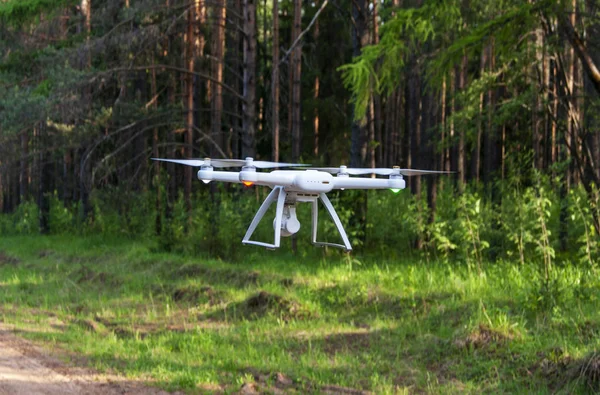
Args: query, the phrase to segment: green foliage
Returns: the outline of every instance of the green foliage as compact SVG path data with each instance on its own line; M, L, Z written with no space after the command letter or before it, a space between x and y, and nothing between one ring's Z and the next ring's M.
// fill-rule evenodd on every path
M361 55L355 58L352 63L342 66L338 70L342 72L344 85L352 92L352 99L355 105L355 119L364 119L370 95L374 92L389 94L396 88L400 81L401 75L400 71L407 61L407 57L411 52L418 51L423 43L435 38L444 29L456 24L460 24L460 9L454 1L448 2L435 0L427 2L419 8L405 8L395 10L396 15L381 27L381 41L376 45L370 45L363 48Z
M550 282L555 264L572 259L580 266L596 270L600 253L597 233L593 224L592 212L598 208L582 188L574 188L564 200L550 190L548 178L540 177L537 185L523 186L517 175L500 186L502 199L493 203L473 185L460 192L449 183L442 186L438 193L436 212L432 220L425 193L418 199L406 191L396 194L386 191L342 191L330 197L357 253L366 256L402 257L414 254L446 262L464 261L467 266L481 272L484 264L499 259L517 260L521 265L538 267L540 276ZM192 215L188 215L182 195L175 201L169 219L161 209L160 219L162 226L159 235L155 234L157 217L154 192L129 192L117 189L97 190L92 196L93 215L84 223L80 222L82 205L65 206L53 193L50 208L50 229L53 234L91 234L118 235L128 238L156 239L160 250L181 252L192 255L211 256L229 260L241 259L254 249L240 243L256 211L269 191L265 190L219 185L213 196L207 189L197 193L192 202ZM34 234L38 232L39 214L35 203L23 203L14 214L0 215L0 234ZM297 237L300 254L313 254L315 250L309 242L312 217L310 206L299 204L297 212L302 228ZM318 240L339 243L339 235L333 222L321 207L319 215ZM253 240L270 241L273 237L272 217L275 211L273 206L253 236ZM568 210L568 250L556 255L560 247L561 209ZM365 210L366 222L357 221L356 209ZM282 238L282 249L290 250L290 239ZM415 248L418 239L425 241L421 251ZM357 208L356 203L365 198L366 208ZM162 202L166 201L166 191L162 188Z
M369 195L368 206L367 244L365 250L372 251L377 255L399 258L413 252L414 242L419 235L417 227L417 219L415 215L417 211L417 202L415 196L409 193L395 193L388 191L371 191Z
M77 0L5 0L0 5L0 19L12 25L18 26L30 20L38 18L40 14L50 12L63 7L77 4Z
M596 270L600 261L600 238L593 223L593 212L597 207L597 202L588 198L588 195L582 186L570 191L568 208L570 213L570 224L573 225L569 228L570 236L579 247L577 251L577 256L579 263L583 266L588 266ZM598 193L598 188L594 185L592 185L593 196L597 199Z
M169 391L214 392L238 392L242 384L255 382L261 392L315 393L341 387L376 393L424 392L439 393L589 393L580 375L573 376L573 368L586 361L583 357L597 349L600 313L597 307L600 282L586 267L556 266L553 277L557 297L551 309L541 310L531 291L538 286L538 269L504 261L483 266L481 276L459 262L446 262L399 259L362 259L359 264L347 256L338 258L284 257L265 253L233 263L154 251L152 240L128 240L121 235L80 237L71 235L0 237L0 309L4 323L20 331L21 336L57 346L54 350L66 350L65 356L84 355L79 361L136 380L146 380Z
M30 235L39 233L39 226L38 207L33 201L27 201L21 203L13 213L0 215L0 234L9 235Z
M73 207L65 207L65 206L56 193L54 193L50 200L49 226L51 234L77 234L77 228L76 223L77 215L77 206Z

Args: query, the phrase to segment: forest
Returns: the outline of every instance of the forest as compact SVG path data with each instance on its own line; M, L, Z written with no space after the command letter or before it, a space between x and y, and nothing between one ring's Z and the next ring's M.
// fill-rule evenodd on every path
M412 177L403 197L348 192L335 195L337 205L345 211L353 237L369 251L375 246L446 257L454 254L475 262L518 256L520 260L553 259L560 252L595 265L598 258L600 222L600 131L596 114L600 84L597 54L598 4L593 1L510 1L494 4L467 1L319 2L226 2L130 0L87 1L5 0L0 5L1 33L0 94L0 195L3 233L121 232L159 238L166 249L177 248L187 239L203 240L198 250L214 253L247 223L261 193L214 185L204 189L190 168L151 162L150 157L175 158L254 158L335 166L420 168L455 172L451 177ZM372 225L392 217L388 233Z
M567 304L597 302L600 237L600 2L593 0L311 0L0 0L0 240L30 240L41 247L43 240L117 239L146 244L152 253L223 261L232 265L254 265L265 252L240 241L269 188L198 182L193 168L150 160L154 158L247 158L310 164L314 166L393 167L444 171L450 174L407 177L405 191L337 191L329 194L356 250L351 254L310 246L308 209L297 214L304 228L267 259L295 262L305 259L338 263L349 270L361 267L377 279L380 261L405 274L406 262L420 262L442 277L455 269L470 279L447 292L483 292L477 284L488 275L498 282L489 294L506 292L499 277L509 276L527 314L502 305L489 313L481 300L473 302L480 321L469 318L470 328L502 328L505 339L516 339L512 317L524 328L540 320L537 314L560 314L568 322ZM570 363L599 345L587 336L571 355L563 349L552 369L583 373ZM353 387L394 392L400 388L396 382L362 382L358 371L355 379L333 381ZM582 307L578 320L600 333L596 314ZM336 227L326 220L319 224L319 233L338 243ZM473 392L493 390L522 391L527 387L501 387L468 386ZM257 230L257 239L272 239L273 230L269 223ZM600 392L600 371L583 384ZM419 377L408 389L430 388L429 378ZM433 287L424 274L409 287ZM328 308L350 308L335 302L326 294ZM320 303L297 292L310 307ZM171 299L189 291L169 289ZM79 280L88 281L81 271L73 274ZM279 307L296 305L276 299ZM277 262L273 267L293 276ZM301 374L316 381L311 370ZM561 331L554 326L539 331Z

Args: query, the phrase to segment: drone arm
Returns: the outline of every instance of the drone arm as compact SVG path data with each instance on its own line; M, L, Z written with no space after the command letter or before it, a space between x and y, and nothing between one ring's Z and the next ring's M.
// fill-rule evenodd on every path
M391 179L373 178L351 177L333 177L333 189L387 189L391 188L396 189L404 189L406 185L404 179Z
M247 171L243 171L239 173L239 179L248 182L250 182L256 185L269 186L277 186L288 187L294 185L294 176L288 172L284 172L276 171L268 173Z
M198 173L198 179L202 180L211 181L217 181L235 183L241 183L238 172L217 171L209 170L200 170Z

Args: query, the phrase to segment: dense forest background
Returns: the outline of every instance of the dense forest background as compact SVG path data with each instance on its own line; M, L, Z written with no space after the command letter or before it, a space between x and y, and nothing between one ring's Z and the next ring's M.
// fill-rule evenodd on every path
M345 191L331 194L354 244L365 253L399 257L411 252L438 259L462 259L474 267L500 258L539 263L546 282L556 261L586 265L595 270L600 254L600 118L600 4L593 0L484 1L394 0L281 0L0 0L0 210L0 233L103 233L156 238L160 247L237 258L248 248L238 243L267 190L198 183L192 168L153 162L149 158L246 157L327 165L418 168L456 172L450 177L410 177L409 188L397 195L386 191ZM301 234L293 247L304 252L309 244ZM336 237L333 225L324 222L321 232ZM260 231L265 239L272 231L268 226ZM306 226L309 213L299 213Z

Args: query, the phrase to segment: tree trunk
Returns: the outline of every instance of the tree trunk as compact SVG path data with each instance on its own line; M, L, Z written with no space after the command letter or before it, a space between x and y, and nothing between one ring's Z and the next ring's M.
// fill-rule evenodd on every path
M47 127L44 120L37 126L38 130L39 158L39 177L38 194L39 222L40 232L47 235L50 231L49 217L50 215L50 195L51 191L50 184L51 179L50 164L51 160L50 155L47 150Z
M421 92L421 79L414 59L412 60L406 88L406 125L405 129L409 136L409 147L407 159L407 167L417 169L422 167L420 162L421 154L421 119L422 114L421 107L422 103ZM420 196L421 192L421 176L410 177L411 190L415 195Z
M271 83L272 99L271 103L272 109L272 161L279 162L279 141L280 137L279 102L280 97L279 64L279 14L279 0L273 0L273 38L272 61L272 72Z
M376 167L377 165L382 166L383 164L383 152L382 119L382 102L381 97L378 93L373 93L372 102L373 100L373 120L374 124L373 126L374 130L373 147L374 153L373 151L372 167ZM372 21L373 25L372 42L375 45L379 43L379 32L378 1L374 0L372 2Z
M455 166L456 155L454 155L455 149L454 151L455 125L454 118L451 117L449 127L449 137L450 143L447 144L444 167L449 171L456 171L458 166ZM449 111L451 115L455 113L456 107L455 99L456 91L456 74L454 68L450 73L449 79L450 83L449 92L450 90L450 107Z
M162 207L161 190L160 163L159 161L154 161L153 168L154 177L153 178L153 185L156 194L155 199L155 234L160 235L162 230L162 226L161 205ZM155 112L158 110L158 95L156 75L156 68L152 68L151 73L151 83L152 107ZM159 131L157 127L154 127L152 141L152 155L155 159L160 157L158 148L159 140ZM152 64L155 64L154 53L152 56Z
M188 7L187 24L187 29L185 38L186 58L186 70L189 72L185 74L186 104L185 102L186 114L186 129L184 139L183 157L191 159L192 155L193 138L194 130L195 95L194 76L196 55L196 9L195 5ZM188 226L191 222L191 216L192 206L191 202L192 184L192 167L184 166L184 198L186 210L188 213Z
M458 163L457 169L459 180L459 188L463 191L466 183L465 165L466 165L465 135L465 131L462 127L459 133L458 158L457 157ZM458 78L458 83L457 83L459 91L463 90L466 86L467 79L467 75L468 59L466 54L463 55L459 73Z
M484 135L483 148L484 152L483 163L483 182L489 186L491 186L493 178L492 176L497 168L500 155L498 155L498 147L499 143L494 131L493 120L493 115L495 108L495 99L494 90L490 88L487 93L487 115L486 130ZM495 63L494 44L493 39L488 48L489 52L488 57L488 65L490 73L495 71Z
M574 25L575 11L569 14L565 13L561 13L558 15L559 19L559 25L563 33L567 38L577 56L582 62L584 70L589 77L597 93L600 94L600 71L597 66L588 49L578 33L575 31Z
M3 164L1 159L0 161L0 213L6 213L6 197L4 192L5 190L4 179L5 181L5 174L3 168L2 170L2 166Z
M313 149L313 154L316 159L319 155L319 132L320 134L319 125L319 108L318 103L320 87L320 83L319 74L315 76L313 96L315 106L313 116L313 134L314 138ZM314 38L315 42L319 42L319 21L317 20L315 24L314 31ZM315 6L318 6L319 4L318 0L315 2Z
M299 44L292 49L291 60L291 73L292 79L291 102L291 121L292 153L292 161L298 161L301 153L301 64L302 46ZM301 33L302 0L293 0L294 9L294 13L291 38L291 43L294 43Z
M222 120L223 104L222 85L224 81L223 74L225 39L226 5L226 0L221 0L217 2L215 11L216 19L214 26L213 39L212 38L213 46L212 73L215 81L211 90L212 95L211 106L212 110L211 115L211 130L212 143L211 156L214 157L224 148L224 141L222 129Z
M352 35L353 57L357 57L361 54L363 46L368 42L367 38L367 4L366 0L357 0L352 2L352 8L353 26ZM351 131L351 142L350 165L353 167L365 167L367 148L366 129L364 125L356 121L353 116Z
M256 37L256 7L255 0L243 0L244 14L244 30L245 34L243 48L244 67L243 68L243 94L244 100L243 104L242 139L242 157L255 157L256 145L255 139L256 131L256 48L257 44Z
M443 76L442 87L440 95L440 101L441 105L440 114L440 123L441 137L440 135L441 145L439 163L441 171L450 171L446 167L446 163L445 154L447 151L445 147L446 143L446 122L447 100L446 96L447 92L447 87L446 76Z
M29 149L29 132L26 130L21 133L20 137L21 141L21 149L20 172L19 176L20 194L19 192L20 201L23 202L27 200L29 193L29 165L28 161Z
M477 134L471 159L471 175L478 183L480 180L481 156L481 150L483 134L483 122L484 124L483 113L485 96L482 90L479 96L479 107L477 123ZM482 50L480 61L480 76L484 75L487 59L487 47Z
M90 204L89 197L90 191L92 187L91 182L91 177L88 177L89 163L87 156L87 150L84 146L79 149L79 156L80 162L78 171L80 190L80 197L82 206L83 220L87 220L92 211ZM91 0L81 0L80 10L83 17L83 31L89 44L91 33ZM91 110L91 92L89 88L84 88L83 97L83 105L89 110ZM89 69L91 66L91 50L87 50L85 53L85 59L82 65L82 69Z

